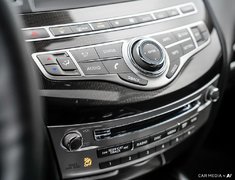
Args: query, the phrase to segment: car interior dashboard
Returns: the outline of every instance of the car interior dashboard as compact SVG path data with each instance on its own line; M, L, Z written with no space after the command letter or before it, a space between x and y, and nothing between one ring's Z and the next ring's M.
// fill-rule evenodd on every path
M221 115L221 109L225 108L223 97L227 98L233 90L235 65L233 54L235 50L234 40L235 36L235 15L234 10L235 2L231 0L224 1L212 0L87 0L13 0L11 3L17 11L18 16L22 22L20 32L28 48L29 54L27 61L31 61L40 82L38 91L42 100L44 112L43 117L49 144L50 163L55 164L50 172L50 179L56 179L53 174L57 174L58 179L152 179L154 173L159 172L177 162L185 162L197 153L196 149L200 148L213 127L221 121L226 123L226 119ZM199 178L197 173L187 179L194 179ZM163 174L158 179L168 179Z

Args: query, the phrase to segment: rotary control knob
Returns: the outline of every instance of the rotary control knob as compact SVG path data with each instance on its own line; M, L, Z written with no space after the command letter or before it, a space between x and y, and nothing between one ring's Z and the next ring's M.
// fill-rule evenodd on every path
M83 139L80 133L75 131L74 132L70 132L65 135L62 140L62 141L63 148L64 146L67 150L73 152L71 151L75 151L79 149L83 144Z
M208 88L206 95L206 100L208 101L217 102L220 96L220 93L218 88L216 87L212 86Z
M135 41L132 45L131 45L129 50L132 58L133 63L136 67L136 68L145 73L154 75L158 75L165 71L166 58L165 55L163 48L158 42L153 39L149 38L150 39L144 39Z

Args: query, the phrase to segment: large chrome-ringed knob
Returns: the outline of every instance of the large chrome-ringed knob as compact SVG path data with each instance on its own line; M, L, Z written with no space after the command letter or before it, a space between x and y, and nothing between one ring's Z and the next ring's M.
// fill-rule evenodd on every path
M140 39L135 41L130 44L129 49L129 53L131 57L133 63L137 69L146 74L149 75L149 74L154 75L158 75L164 72L166 68L166 56L164 52L163 47L156 41L153 39L149 38L147 39Z

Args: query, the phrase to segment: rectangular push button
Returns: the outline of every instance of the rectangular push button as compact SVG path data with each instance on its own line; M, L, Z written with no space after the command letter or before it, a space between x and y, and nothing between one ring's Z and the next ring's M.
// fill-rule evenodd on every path
M194 7L191 5L186 5L188 6L184 6L180 8L181 12L184 13L189 13L195 11Z
M178 130L178 126L174 126L176 127L173 127L169 129L166 130L166 135L169 136L175 134Z
M57 61L62 69L65 71L69 71L76 70L77 68L70 57L57 57Z
M109 72L111 74L124 73L131 72L130 70L123 59L120 59L116 60L112 60L102 61L105 67Z
M160 140L164 138L165 136L165 132L161 132L156 134L155 134L151 136L151 142L155 142Z
M151 148L151 149L146 150L139 153L139 157L141 157L139 158L147 156L156 152L155 150L157 150L155 148Z
M124 26L133 25L138 23L138 20L134 17L127 17L129 18L118 19L110 21L110 22L113 28L114 27L120 27Z
M183 29L175 32L173 32L175 36L178 40L182 40L188 38L190 38L191 37L189 31L187 29Z
M168 17L168 15L167 11L164 11L155 13L154 14L157 20L164 19Z
M138 21L141 23L152 21L155 19L149 14L145 14L147 15L143 15L137 16Z
M145 139L138 140L134 142L134 148L138 148L139 147L144 146L150 143L150 138L149 137L147 138L143 138Z
M114 166L121 164L120 163L120 159L117 159L113 160L105 162L99 164L100 169L108 168Z
M171 9L167 11L167 12L170 18L171 17L179 15L179 13L177 9Z
M194 36L196 41L198 42L198 41L202 40L202 36L198 28L196 27L194 28L192 28L192 32Z
M144 86L147 85L148 81L143 79L139 77L133 73L120 73L118 74L121 79L128 82L135 84Z
M51 54L42 54L37 56L40 61L42 64L42 65L57 64L56 57Z
M138 154L135 154L121 158L121 163L125 163L138 159Z
M61 27L56 27L50 28L50 30L54 36L61 36L65 35L72 34L72 31L69 26L65 26Z
M57 76L61 75L65 75L64 74L62 70L59 65L48 65L44 66L46 70L49 74Z
M94 30L103 30L111 28L110 24L108 22L104 21L102 22L96 22L91 24Z
M180 45L177 45L173 46L169 48L166 49L168 53L169 57L171 61L177 59L179 59L182 55L183 57L183 52L181 46Z
M86 48L74 50L70 51L75 58L77 62L87 61L91 60L95 60L99 59L98 55L95 50L95 49L91 47L92 48Z
M193 41L191 40L193 39L191 39L187 41L182 43L181 46L183 50L183 53L186 54L190 52L196 48Z
M173 78L173 76L176 72L180 65L180 59L176 59L170 62L170 66L168 71L166 77L170 79L172 76Z
M33 29L27 30L23 30L23 32L25 39L29 40L32 39L36 39L45 38L49 37L49 35L47 31L43 28L39 28L41 29Z
M165 34L159 35L152 37L155 39L164 46L166 46L173 43L177 41L175 37L174 37L172 33L167 33Z
M122 57L122 43L115 43L117 44L113 44L98 46L95 48L100 58L104 59L105 58L120 57Z
M112 155L117 154L128 151L132 149L132 143L130 143L132 142L120 145L114 146L107 148L97 150L97 156L100 157L104 157Z
M105 68L101 62L92 62L90 63L80 63L80 65L85 75L99 75L108 74L107 70Z
M73 33L83 33L92 31L91 26L90 28L89 24L78 24L80 25L76 25L70 26L70 27Z

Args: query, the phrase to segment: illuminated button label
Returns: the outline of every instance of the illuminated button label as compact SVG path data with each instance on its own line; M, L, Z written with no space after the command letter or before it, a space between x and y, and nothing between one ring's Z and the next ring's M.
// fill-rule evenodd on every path
M89 157L85 157L84 160L84 167L91 167L92 165L92 159Z

